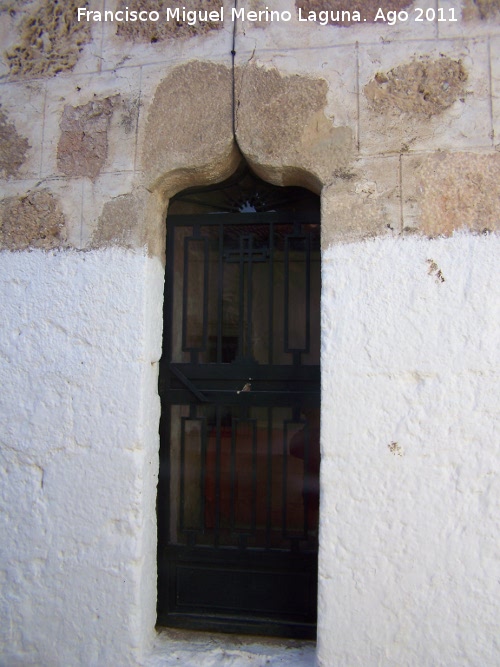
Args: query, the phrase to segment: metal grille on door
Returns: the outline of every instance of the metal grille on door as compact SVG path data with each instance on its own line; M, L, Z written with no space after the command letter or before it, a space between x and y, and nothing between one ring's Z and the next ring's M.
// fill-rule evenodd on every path
M319 340L320 234L318 210L203 214L169 216L165 309L164 352L159 375L163 411L159 506L159 623L184 627L308 637L315 635L319 483Z

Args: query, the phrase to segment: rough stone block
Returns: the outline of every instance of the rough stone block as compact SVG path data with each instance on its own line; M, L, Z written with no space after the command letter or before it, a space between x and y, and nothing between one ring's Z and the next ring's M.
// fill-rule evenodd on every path
M462 16L465 21L479 20L484 21L494 19L500 19L500 0L464 0L462 11Z
M46 118L44 132L42 175L48 177L58 174L73 177L85 177L94 180L102 173L134 170L135 163L136 135L140 103L140 69L133 67L110 72L74 75L70 85L63 79L55 79L47 82Z
M257 42L259 49L267 48L279 51L288 51L291 44L300 43L304 48L319 49L330 49L334 46L361 43L391 42L412 39L433 39L436 33L436 21L414 22L412 8L415 4L406 0L387 0L376 2L372 0L344 2L340 0L287 0L279 6L296 14L288 23L269 22L264 30L252 30L252 24L247 25L248 39L246 44L243 34L239 35L240 50L242 42L251 54L254 47L250 44ZM397 21L393 23L379 19L374 23L374 18L378 9L382 10L387 19L387 11L395 11L395 7L406 7L409 17L407 22ZM429 9L435 9L435 0L419 0L417 5L425 11ZM348 21L346 12L350 12L351 22ZM359 21L351 20L358 18L354 11L359 12ZM341 19L344 10L344 21Z
M21 167L25 162L28 151L31 147L27 138L22 136L17 132L15 124L10 121L0 105L0 176L6 178L18 175Z
M348 126L336 126L332 120L326 116L328 85L325 79L302 75L283 75L275 68L270 69L252 65L238 70L236 130L238 144L249 164L254 167L260 176L279 185L303 185L318 192L322 185L328 182L336 171L346 169L352 161L354 131Z
M500 32L500 14L495 11L494 4L497 2L494 0L488 9L484 3L481 9L479 3L473 0L439 0L439 7L443 14L443 18L449 19L455 17L456 21L447 20L438 23L438 36L441 38L462 37L460 38L485 37Z
M39 178L42 155L43 120L45 96L45 83L40 81L4 83L0 88L0 178L20 179Z
M307 15L309 11L313 11L317 14L322 11L327 11L332 13L336 17L338 11L342 15L342 10L349 10L351 13L357 10L365 21L369 22L373 22L378 10L381 9L385 13L389 11L398 11L409 8L413 3L413 0L357 0L346 3L342 0L296 0L295 4L297 9L301 9L303 15ZM359 25L359 23L353 23L348 20L332 21L330 18L329 23L332 24L346 26Z
M491 126L488 73L488 51L486 42L456 41L415 42L410 45L395 43L360 47L360 144L363 153L406 152L416 150L452 149L491 146Z
M65 220L58 201L49 190L44 189L30 192L22 197L8 197L0 201L0 246L12 250L19 250L29 248L35 248L50 249L59 247L65 244L66 238Z
M76 17L76 10L81 3L77 0L68 0L64 2L55 2L51 0L41 0L30 8L29 12L21 21L20 28L19 43L8 50L6 56L11 76L19 78L26 77L53 76L61 72L73 69L85 44L91 40L90 24L86 22L77 22Z
M500 150L500 35L491 39L490 47L491 57L492 98L492 111L493 133L493 140L496 150Z
M231 70L225 66L208 62L192 61L174 68L157 85L159 70L150 71L144 78L150 77L152 82L144 81L142 89L145 112L140 121L139 134L139 143L142 147L140 163L145 173L146 184L149 189L157 188L170 195L190 185L221 181L232 173L241 159L233 141L232 124L232 81Z
M9 74L9 65L5 54L18 43L18 29L21 19L19 11L20 7L14 5L14 2L10 3L6 2L0 5L0 43L3 47L0 51L0 77L7 78Z
M148 68L143 72L149 76L148 69L161 64L162 72L158 82L162 80L173 65L201 57L206 60L229 62L229 47L233 24L227 20L223 23L197 23L192 26L185 24L178 25L175 20L166 21L166 10L185 7L187 12L208 7L219 12L223 3L218 0L211 0L179 2L147 0L135 5L125 0L117 0L113 9L118 8L118 4L139 10L145 7L160 13L159 22L136 22L122 23L102 22L102 48L99 53L103 72L124 66L144 65Z
M500 229L500 154L448 153L443 152L427 156L412 156L404 157L402 174L404 207L404 232L420 231L431 237L451 235L455 230L467 230L478 233L496 231Z
M374 236L400 233L401 223L399 173L399 157L392 157L361 160L357 161L350 171L339 172L336 179L322 191L322 246L325 250L330 244L353 242Z
M94 180L100 172L105 163L108 152L108 132L110 120L114 106L117 101L115 97L109 97L102 99L92 100L86 104L76 107L65 105L60 124L61 135L59 140L57 154L57 164L60 171L67 176L72 177L86 176Z
M114 197L105 202L93 233L90 244L91 248L110 247L115 246L127 248L147 248L149 255L163 258L165 247L165 231L163 222L165 214L163 210L159 210L160 201L144 188L136 188L132 192Z
M266 51L259 53L258 57L254 54L251 59L251 65L267 70L279 71L280 75L286 79L301 75L307 79L314 78L325 81L327 85L326 103L324 109L324 114L334 127L348 126L353 134L353 146L356 142L357 134L357 96L355 83L357 78L357 57L355 44L331 46L328 51L322 49L290 50L286 52ZM241 87L245 83L246 65L242 65L238 67L241 78ZM316 25L311 24L312 31L316 33Z
M387 72L377 72L363 90L370 110L377 114L399 116L404 114L410 119L423 121L443 112L465 95L467 74L461 60L453 60L446 56L431 60L425 56L415 60L402 64Z
M155 10L160 14L160 21L130 22L118 23L116 34L120 37L137 42L156 43L166 39L185 38L202 35L214 30L220 30L224 23L211 21L198 21L192 26L186 21L166 20L167 9L175 10L177 8L197 12L196 16L199 16L198 12L209 12L213 11L220 12L221 4L220 0L186 0L182 3L173 3L168 0L143 0L137 8L149 12ZM125 0L120 0L117 5L117 9L123 10L130 4Z
M129 194L134 190L135 178L134 172L125 172L107 173L103 174L94 181L87 179L82 181L83 194L82 199L81 247L89 247L91 243L91 239L95 232L105 204L115 199Z

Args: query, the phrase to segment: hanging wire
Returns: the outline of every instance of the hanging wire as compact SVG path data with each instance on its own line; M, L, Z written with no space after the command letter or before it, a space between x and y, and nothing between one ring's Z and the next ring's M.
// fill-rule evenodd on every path
M238 5L238 0L234 0L235 17L233 21L233 25L232 48L231 52L232 60L232 128L234 140L237 146L238 144L236 137L236 86L235 77L236 35L237 25L236 12Z

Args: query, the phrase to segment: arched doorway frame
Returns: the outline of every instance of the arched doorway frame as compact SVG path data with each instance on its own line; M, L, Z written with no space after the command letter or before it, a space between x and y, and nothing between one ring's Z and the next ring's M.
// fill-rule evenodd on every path
M324 79L280 72L274 68L251 66L236 70L236 116L232 125L231 70L223 65L205 61L192 61L172 69L159 85L149 107L148 118L140 144L144 169L143 183L147 192L143 232L150 254L164 259L165 220L169 202L174 195L188 187L209 186L228 179L243 159L261 179L277 186L292 185L304 187L321 196L321 209L323 213L323 189L331 184L336 172L344 173L352 157L353 133L350 127L335 127L332 118L326 115L328 84ZM246 99L240 99L241 83L244 77L248 92ZM145 572L142 580L151 592L150 574ZM274 101L284 96L287 102L276 109ZM147 609L147 618L152 619L153 609ZM318 632L321 627L321 614L318 615ZM322 216L322 238L326 234ZM320 565L322 550L320 537Z

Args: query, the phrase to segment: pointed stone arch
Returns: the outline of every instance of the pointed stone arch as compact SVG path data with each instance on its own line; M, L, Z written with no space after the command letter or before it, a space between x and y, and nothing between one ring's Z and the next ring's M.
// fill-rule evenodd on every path
M244 159L259 177L275 185L293 185L305 187L318 194L338 173L348 170L353 158L353 135L351 127L336 127L326 113L328 86L324 79L295 74L281 74L277 69L250 65L235 69L234 135L233 130L233 73L226 65L210 62L192 61L172 69L157 87L147 113L147 121L143 130L141 157L145 188L154 195L146 217L146 237L154 239L155 255L162 248L159 240L164 234L164 218L170 197L188 187L208 185L225 181Z

